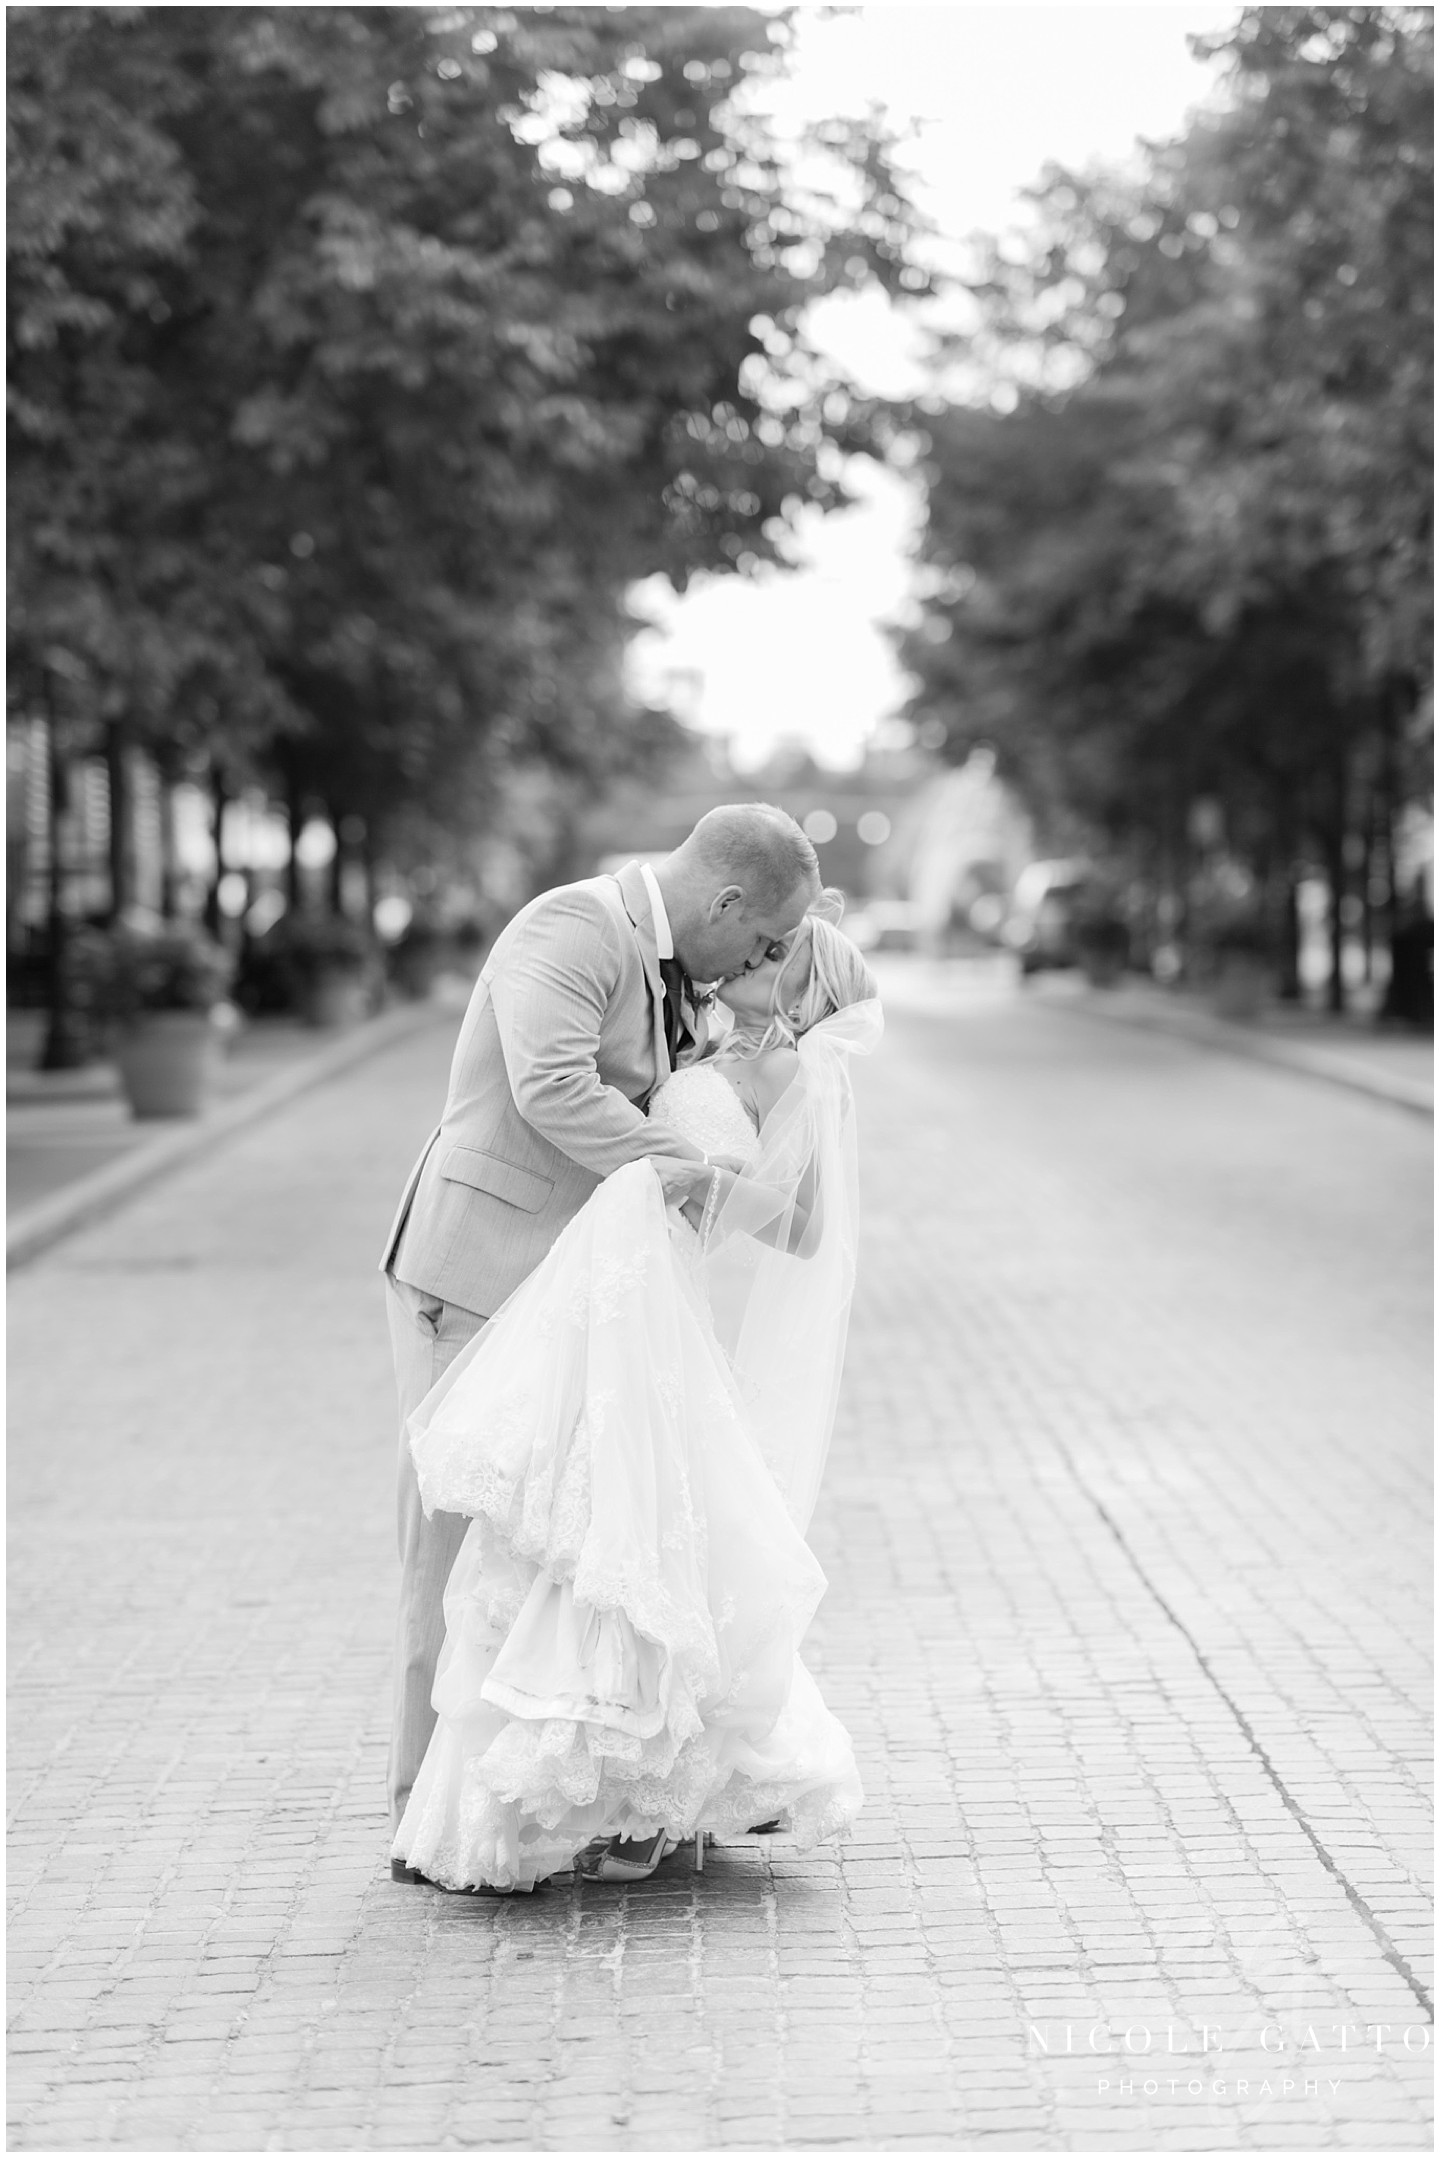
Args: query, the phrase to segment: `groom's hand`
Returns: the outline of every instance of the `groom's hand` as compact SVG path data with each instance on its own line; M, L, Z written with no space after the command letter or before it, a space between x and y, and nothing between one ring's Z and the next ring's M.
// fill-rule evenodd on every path
M684 1200L696 1194L703 1198L710 1179L717 1169L738 1173L744 1168L743 1156L727 1154L711 1155L708 1163L698 1155L682 1158L651 1156L652 1161L659 1176L667 1202Z

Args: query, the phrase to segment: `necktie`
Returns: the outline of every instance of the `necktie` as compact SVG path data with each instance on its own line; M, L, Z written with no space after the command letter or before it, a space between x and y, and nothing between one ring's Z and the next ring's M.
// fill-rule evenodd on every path
M680 1052L691 1044L693 1036L682 1015L682 998L693 997L692 987L677 957L659 960L659 969L666 989L664 1018L667 1049L672 1069L677 1068Z

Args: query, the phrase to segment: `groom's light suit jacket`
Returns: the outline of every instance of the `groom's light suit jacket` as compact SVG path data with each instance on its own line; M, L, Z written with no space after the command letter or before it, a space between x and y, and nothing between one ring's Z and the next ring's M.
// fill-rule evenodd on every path
M528 904L498 936L473 991L455 1051L444 1113L410 1174L380 1265L417 1289L488 1317L532 1270L606 1174L641 1155L674 1153L674 1139L646 1122L643 1105L670 1068L665 1039L664 997L649 899L638 865L632 863L620 872L555 888Z

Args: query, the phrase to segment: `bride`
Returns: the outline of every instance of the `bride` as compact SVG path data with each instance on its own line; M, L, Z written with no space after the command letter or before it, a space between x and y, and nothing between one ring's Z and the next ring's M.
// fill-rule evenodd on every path
M669 1211L649 1158L608 1176L532 1273L453 1363L410 1420L410 1442L424 1505L473 1516L445 1592L446 1635L433 1695L438 1721L393 1846L394 1856L445 1888L520 1892L577 1863L590 1879L643 1879L682 1840L742 1831L778 1817L802 1847L838 1833L863 1803L851 1745L798 1655L826 1582L804 1539L832 1426L856 1262L856 1163L848 1058L879 1040L881 1012L864 958L830 920L827 894L779 955L717 989L734 1022L716 1054L675 1072L654 1092L649 1114L723 1162L699 1197Z

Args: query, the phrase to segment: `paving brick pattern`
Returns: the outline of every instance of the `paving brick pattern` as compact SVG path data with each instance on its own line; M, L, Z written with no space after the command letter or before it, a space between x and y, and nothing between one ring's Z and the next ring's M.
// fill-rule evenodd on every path
M38 1069L45 1029L39 1013L23 1012L10 1016L7 1026L6 1189L10 1217L177 1127L170 1121L135 1120L127 1106L117 1068L107 1062L53 1074ZM228 1053L218 1056L212 1073L211 1096L214 1105L225 1104L270 1080L280 1071L316 1054L327 1037L297 1021L270 1017L246 1026Z
M12 1287L12 2147L37 2149L1410 2148L1430 2146L1426 1612L1426 1132L1416 1120L1314 1083L984 993L895 1009L885 1050L862 1074L869 1234L846 1393L815 1538L833 1585L811 1641L824 1690L857 1736L870 1802L846 1845L801 1857L779 1841L721 1848L698 1879L683 1854L627 1892L561 1883L527 1901L471 1904L388 1882L381 1796L392 1602L390 1390L373 1250L443 1083L444 1037L407 1041L279 1113L22 1273Z

